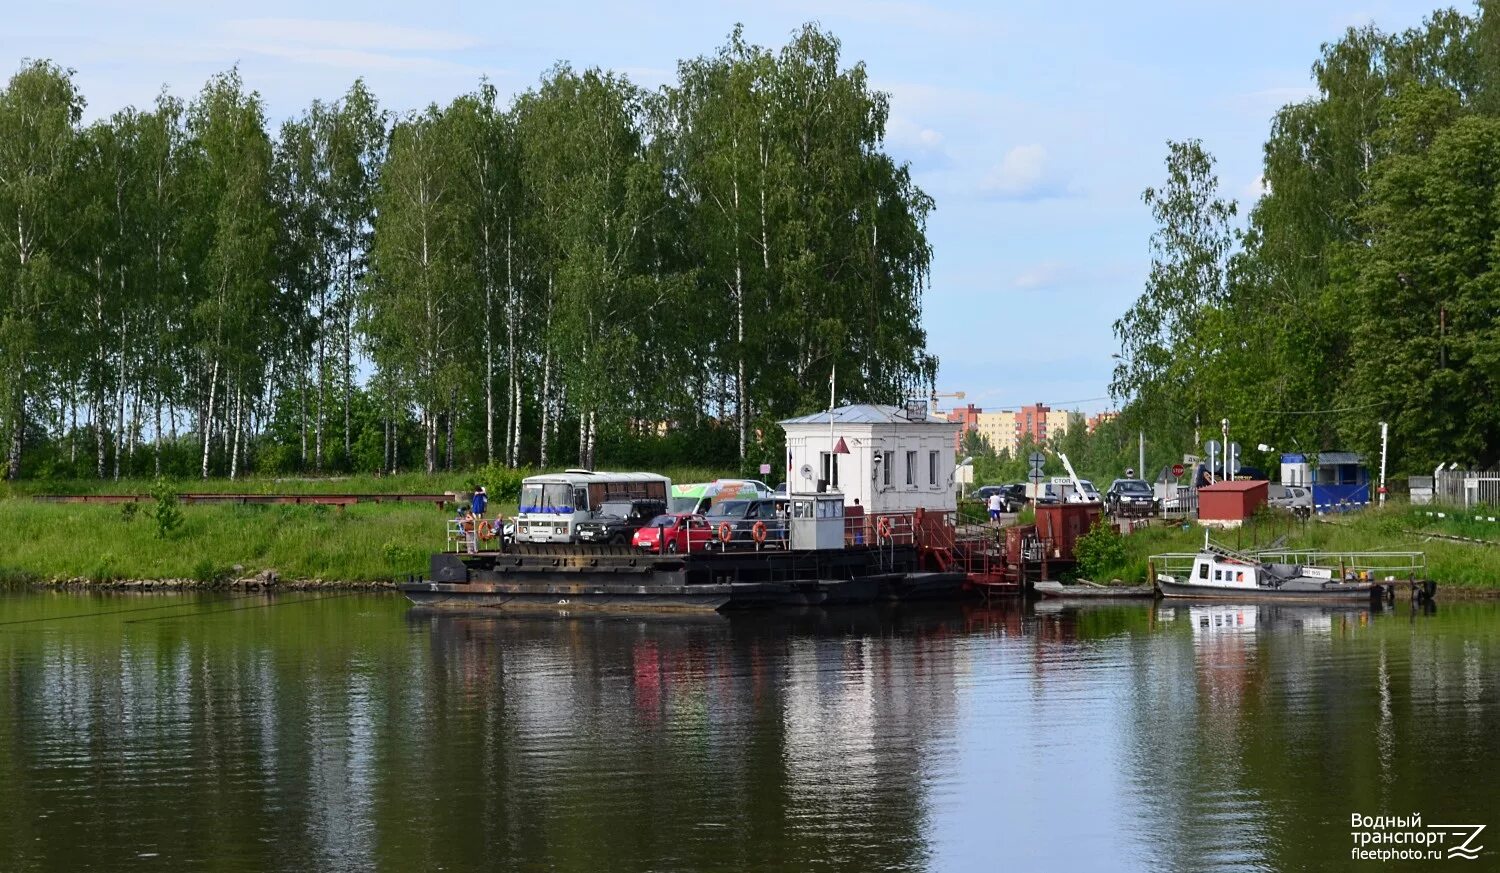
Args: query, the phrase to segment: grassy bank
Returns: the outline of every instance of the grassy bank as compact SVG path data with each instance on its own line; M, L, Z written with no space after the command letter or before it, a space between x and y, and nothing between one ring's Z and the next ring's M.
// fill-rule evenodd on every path
M205 505L181 507L182 525L167 538L157 538L155 522L141 513L128 521L118 505L40 504L23 498L0 501L0 580L41 580L82 577L95 581L185 578L208 582L230 576L249 576L268 568L289 579L320 579L355 582L382 581L426 571L428 553L442 548L446 514L426 504L361 504L341 510L324 506L263 506Z
M1215 542L1235 548L1266 548L1277 542L1277 547L1332 551L1423 551L1427 557L1428 576L1442 585L1500 591L1500 523L1474 522L1470 512L1467 519L1447 513L1442 519L1427 515L1426 510L1402 505L1325 519L1300 522L1281 514L1267 515L1236 531L1215 531L1210 535ZM1134 584L1146 581L1149 554L1196 551L1203 543L1203 529L1194 525L1185 530L1180 526L1155 526L1124 536L1125 559L1098 576ZM1453 541L1436 537L1456 535L1470 537L1480 542Z

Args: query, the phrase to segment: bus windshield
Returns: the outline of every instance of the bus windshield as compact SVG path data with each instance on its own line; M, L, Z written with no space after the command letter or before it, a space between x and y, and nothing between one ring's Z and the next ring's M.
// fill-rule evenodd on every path
M525 483L522 489L518 512L528 514L572 514L575 510L573 503L573 488L565 483Z

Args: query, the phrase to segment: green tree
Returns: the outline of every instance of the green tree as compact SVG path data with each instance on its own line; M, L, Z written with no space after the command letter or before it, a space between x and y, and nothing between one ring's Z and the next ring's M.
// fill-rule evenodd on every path
M1122 347L1110 392L1117 398L1128 399L1161 427L1180 433L1210 412L1201 377L1211 364L1221 338L1213 331L1221 325L1213 316L1227 298L1228 264L1234 240L1231 223L1237 211L1234 203L1220 199L1213 160L1198 141L1168 142L1167 183L1161 188L1147 188L1142 197L1159 226L1151 237L1152 267L1144 292L1113 327Z
M0 429L7 441L5 476L13 480L20 476L28 409L33 393L44 384L50 363L43 354L49 332L57 327L52 305L64 296L70 277L64 250L70 233L68 207L77 159L77 128L85 101L73 82L73 73L46 61L29 62L11 78L0 96L0 213L7 217L0 228L0 357Z

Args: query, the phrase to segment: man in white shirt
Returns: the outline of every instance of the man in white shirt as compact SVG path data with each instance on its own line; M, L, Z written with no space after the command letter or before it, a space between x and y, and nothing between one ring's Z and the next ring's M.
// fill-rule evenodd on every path
M1003 509L1003 501L999 493L997 492L991 494L988 500L989 518L998 526L1000 515Z

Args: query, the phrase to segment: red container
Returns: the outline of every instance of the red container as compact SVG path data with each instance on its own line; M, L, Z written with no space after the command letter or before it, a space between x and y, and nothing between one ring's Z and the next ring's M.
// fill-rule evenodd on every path
M1036 511L1036 529L1039 536L1049 544L1047 557L1049 561L1074 561L1074 545L1079 537L1087 533L1102 516L1102 506L1095 503L1063 503L1037 506Z
M1198 514L1201 521L1241 522L1249 518L1262 506L1266 505L1268 497L1268 483L1264 481L1242 481L1220 481L1198 489L1199 507Z

